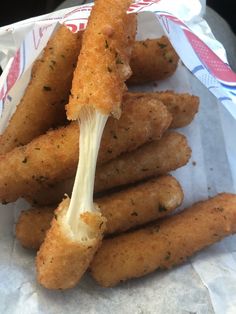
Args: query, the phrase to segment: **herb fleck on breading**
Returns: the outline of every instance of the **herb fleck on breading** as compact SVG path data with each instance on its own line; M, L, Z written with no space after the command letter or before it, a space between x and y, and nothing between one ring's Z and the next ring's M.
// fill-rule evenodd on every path
M159 207L159 212L166 212L167 210L165 207L160 204Z
M162 49L166 48L168 46L166 44L158 43L158 46Z
M22 163L27 163L27 157L25 157L22 161Z
M105 49L108 49L109 47L109 45L107 40L105 40Z
M50 86L43 86L43 90L47 91L51 91L52 90Z
M171 256L171 252L169 250L166 254L165 259L166 261L170 260Z

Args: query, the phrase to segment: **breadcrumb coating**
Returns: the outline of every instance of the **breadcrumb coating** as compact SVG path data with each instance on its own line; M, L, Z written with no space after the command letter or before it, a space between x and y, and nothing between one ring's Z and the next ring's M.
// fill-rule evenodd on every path
M130 62L130 64L133 74L129 79L127 83L132 85L137 84L142 84L165 79L171 76L175 71L178 65L179 58L177 54L171 44L169 40L165 35L160 38L156 39L147 39L143 41L136 41L134 45L132 56Z
M19 104L8 125L2 135L0 135L0 154L8 152L15 147L26 144L36 137L46 132L48 129L65 123L65 105L68 100L74 68L81 47L82 37L81 33L72 34L65 26L60 26L49 41L44 50L42 57L35 61L31 75L31 79Z
M125 153L107 163L99 165L96 170L94 191L96 193L106 191L110 189L145 180L149 178L166 174L173 170L183 166L188 162L191 156L191 150L187 143L187 139L182 135L176 132L172 132L170 133L164 134L162 139L158 141L154 141L148 144L143 145L135 150L127 153ZM74 178L71 178L60 182L51 187L38 189L35 193L31 195L28 199L32 204L44 205L50 205L59 203L65 193L70 195L73 187Z
M183 199L183 192L179 183L173 176L164 176L163 177L151 179L146 182L137 185L133 187L129 187L121 191L110 194L101 198L97 198L95 201L99 207L103 216L107 219L105 234L119 233L157 219L166 216L181 204ZM21 212L16 227L16 237L24 247L35 249L39 248L43 241L47 230L49 229L55 207L46 208L44 207L35 207Z
M131 70L129 65L130 53L130 47L134 40L130 40L131 35L129 32L130 28L126 26L127 22L127 10L132 2L132 0L121 0L117 1L109 0L96 1L91 13L86 30L83 36L82 47L74 74L69 102L66 107L67 111L67 118L70 120L75 120L79 117L81 109L85 106L93 108L104 114L112 114L118 118L121 113L120 107L123 94L126 89L125 80L127 80L131 74Z
M200 250L236 232L236 195L230 194L220 194L208 200L199 202L189 208L178 214L165 219L150 226L139 230L118 236L111 239L104 240L102 246L93 259L91 266L91 273L94 279L101 285L105 287L113 286L122 281L132 278L140 277L159 269L167 269L184 262L189 257Z
M35 193L43 188L49 188L53 185L75 175L78 160L79 146L79 127L75 122L69 125L50 132L35 139L27 145L19 147L4 155L0 155L0 200L3 202L9 202L14 201L20 197L28 197L33 198ZM98 159L98 165L115 158L122 153L133 150L147 142L160 138L165 130L169 127L172 119L170 114L164 105L156 99L147 101L140 97L138 100L129 99L123 107L122 115L119 120L112 118L109 119L105 127L101 143Z
M83 275L92 259L94 254L100 245L105 227L106 219L98 212L87 212L81 215L81 220L85 227L88 237L80 238L79 236L72 234L70 227L65 221L65 217L69 204L69 198L63 200L55 212L54 217L51 223L51 227L48 231L45 239L37 254L36 260L37 278L40 284L49 289L68 289L74 287Z
M129 93L129 97L138 97L140 96L153 99L157 99L163 102L163 103L171 114L173 118L171 123L170 128L179 128L184 127L191 123L199 108L199 97L185 93L176 93L172 91L165 91L161 92L135 93Z
M171 171L184 166L189 160L191 156L191 150L184 135L176 132L166 132L160 140L145 144L134 151L130 153L126 153L115 159L98 167L95 180L95 192L105 191L112 187L116 187L140 181L154 176L158 176L166 174Z

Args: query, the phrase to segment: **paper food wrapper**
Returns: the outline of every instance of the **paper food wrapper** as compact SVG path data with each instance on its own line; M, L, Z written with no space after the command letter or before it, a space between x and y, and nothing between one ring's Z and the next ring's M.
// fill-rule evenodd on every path
M0 313L154 313L224 313L231 314L236 313L236 238L232 236L200 252L184 264L168 271L158 271L139 279L131 280L111 289L101 288L86 274L76 288L69 291L49 291L38 285L35 279L34 252L23 249L15 239L13 228L20 210L29 206L26 202L20 200L14 204L2 205L0 209ZM153 84L142 86L142 90L150 91L171 89L180 92L187 92L200 96L200 110L194 121L187 127L180 130L187 137L193 152L189 164L172 173L181 183L185 196L183 207L221 192L236 192L236 165L235 161L236 151L234 140L236 132L235 113L235 99L236 77L227 64L223 47L215 39L206 23L201 17L202 8L197 0L181 0L173 2L166 0L156 1L142 0L131 6L129 12L139 12L138 39L155 38L164 33L167 34L182 60L175 74L167 80ZM0 62L5 68L0 80L1 117L0 132L4 129L17 104L22 96L30 78L30 73L34 60L39 56L58 23L64 23L73 31L84 30L92 5L90 4L59 11L4 27L0 29Z

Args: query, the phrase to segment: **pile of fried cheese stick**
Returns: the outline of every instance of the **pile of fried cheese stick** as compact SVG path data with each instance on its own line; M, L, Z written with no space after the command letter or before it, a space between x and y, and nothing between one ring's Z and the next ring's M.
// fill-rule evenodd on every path
M0 138L0 202L5 203L13 202L20 198L26 199L33 207L21 212L16 227L16 237L25 248L38 250L36 258L37 281L47 289L68 289L78 284L84 273L88 270L97 283L105 287L110 287L128 279L144 276L158 269L168 269L183 262L194 253L236 231L236 195L224 193L198 203L176 214L175 210L181 205L184 195L179 183L169 172L185 165L191 157L191 150L184 135L172 130L190 124L198 110L199 100L197 96L176 93L172 91L154 92L141 92L141 85L170 77L176 70L180 59L166 37L136 41L137 15L127 13L132 0L96 0L84 32L73 33L62 24L56 29L41 55L32 68L31 79L17 108ZM140 92L128 92L128 86L140 86Z

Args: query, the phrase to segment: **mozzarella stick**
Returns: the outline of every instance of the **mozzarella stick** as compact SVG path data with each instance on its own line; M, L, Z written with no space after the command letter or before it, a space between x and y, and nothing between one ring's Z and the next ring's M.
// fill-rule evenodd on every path
M180 128L185 126L191 123L195 115L198 111L199 105L199 97L185 93L179 94L172 91L163 91L165 92L137 93L129 93L129 97L140 97L138 96L146 97L146 99L152 98L162 101L172 115L173 119L170 128Z
M60 215L58 224L53 220L44 242L38 253L36 261L38 280L44 287L52 289L67 289L76 285L89 265L103 237L103 227L105 220L99 212L98 208L93 202L93 189L98 152L103 131L109 115L111 114L118 118L121 114L121 102L125 88L125 81L130 75L129 57L134 39L130 33L135 28L125 25L129 22L135 24L135 19L131 21L127 19L127 10L133 0L122 0L118 1L108 0L97 0L93 6L83 38L82 47L74 74L69 102L66 107L68 120L78 120L80 127L79 141L80 145L78 166L75 178L71 199L65 207L64 215Z
M28 197L32 198L37 191L43 188L50 189L52 185L75 175L76 168L78 160L79 146L79 126L75 123L71 123L70 125L50 132L35 139L25 146L19 147L8 153L0 156L0 200L3 202L9 202L14 201L20 197ZM168 127L171 122L171 115L163 104L157 100L151 100L147 102L141 98L137 101L131 98L123 108L123 113L119 120L112 118L109 119L104 131L98 158L98 163L100 164L113 159L123 152L131 151L135 149L146 142L159 138Z
M64 124L65 120L65 105L68 99L74 67L81 47L81 33L73 34L64 26L60 26L48 43L41 58L35 62L31 76L31 80L7 127L4 132L0 137L0 154L6 153L15 147L29 143L34 138L42 134L52 127Z
M116 187L141 181L151 177L162 175L185 165L191 156L191 150L187 143L186 137L176 132L172 132L164 135L162 139L142 146L136 150L129 153L124 154L117 158L103 165L98 166L96 170L94 191L96 193L105 191ZM70 195L73 187L74 177L47 188L40 189L26 199L31 203L43 206L59 203L65 193Z
M102 217L98 210L91 212L85 212L80 214L80 218L77 222L77 227L76 234L71 230L71 226L68 224L65 216L69 206L70 200L68 199L63 200L55 212L54 217L51 223L51 227L46 234L46 238L37 254L36 260L37 274L38 281L45 287L49 289L66 289L74 287L86 270L93 257L94 254L101 243L102 237L105 227L106 219Z
M177 180L171 176L163 176L163 177L151 179L146 182L109 195L95 200L101 211L101 213L107 220L107 226L104 234L109 234L118 233L160 218L167 215L181 204L183 199L183 192ZM16 227L16 237L24 247L32 249L38 249L43 242L46 232L50 228L50 223L53 217L54 207L47 207L37 208L35 207L21 212Z
M83 36L83 42L77 65L74 74L69 102L67 106L67 116L69 120L75 120L81 117L80 111L84 108L90 108L98 110L105 115L112 113L114 116L119 117L121 113L120 107L124 91L126 90L125 80L127 80L132 73L130 67L129 62L134 42L134 36L133 27L127 26L127 18L126 10L132 2L131 0L124 0L117 2L110 0L98 0L91 13L87 28Z
M167 215L179 206L180 206L183 200L183 192L180 185L176 179L171 176L162 176L164 177L149 179L148 181L112 194L102 197L96 200L97 205L99 206L103 215L107 220L106 234L119 233L157 219Z
M47 231L50 227L51 221L54 215L55 207L49 207L37 208L35 207L28 210L25 210L21 212L16 225L16 237L19 241L23 247L31 249L38 249L43 242Z
M106 191L112 187L116 187L136 182L155 176L160 176L185 165L191 157L191 150L184 135L176 132L169 132L164 134L162 138L159 141L155 141L145 145L130 153L124 154L116 159L102 165L97 168L94 188L96 192Z
M104 240L102 246L93 259L91 266L91 273L94 279L101 285L105 287L110 287L131 278L141 277L158 269L167 269L184 262L189 257L200 250L236 232L236 195L230 194L220 194L215 197L198 203L178 214L165 219L150 226L136 231L121 235L111 239Z
M147 83L153 81L166 79L174 73L178 65L179 58L177 54L166 36L162 36L161 38L157 39L146 39L145 41L135 42L130 64L133 74L128 80L128 84L134 85L135 84L142 84Z
M42 206L51 206L57 204L59 204L62 199L63 199L64 195L71 195L74 183L75 178L73 175L73 177L62 181L57 183L52 184L49 186L45 188L46 187L37 187L39 188L33 192L35 193L29 193L24 197L26 201L27 201L33 206L41 207Z

